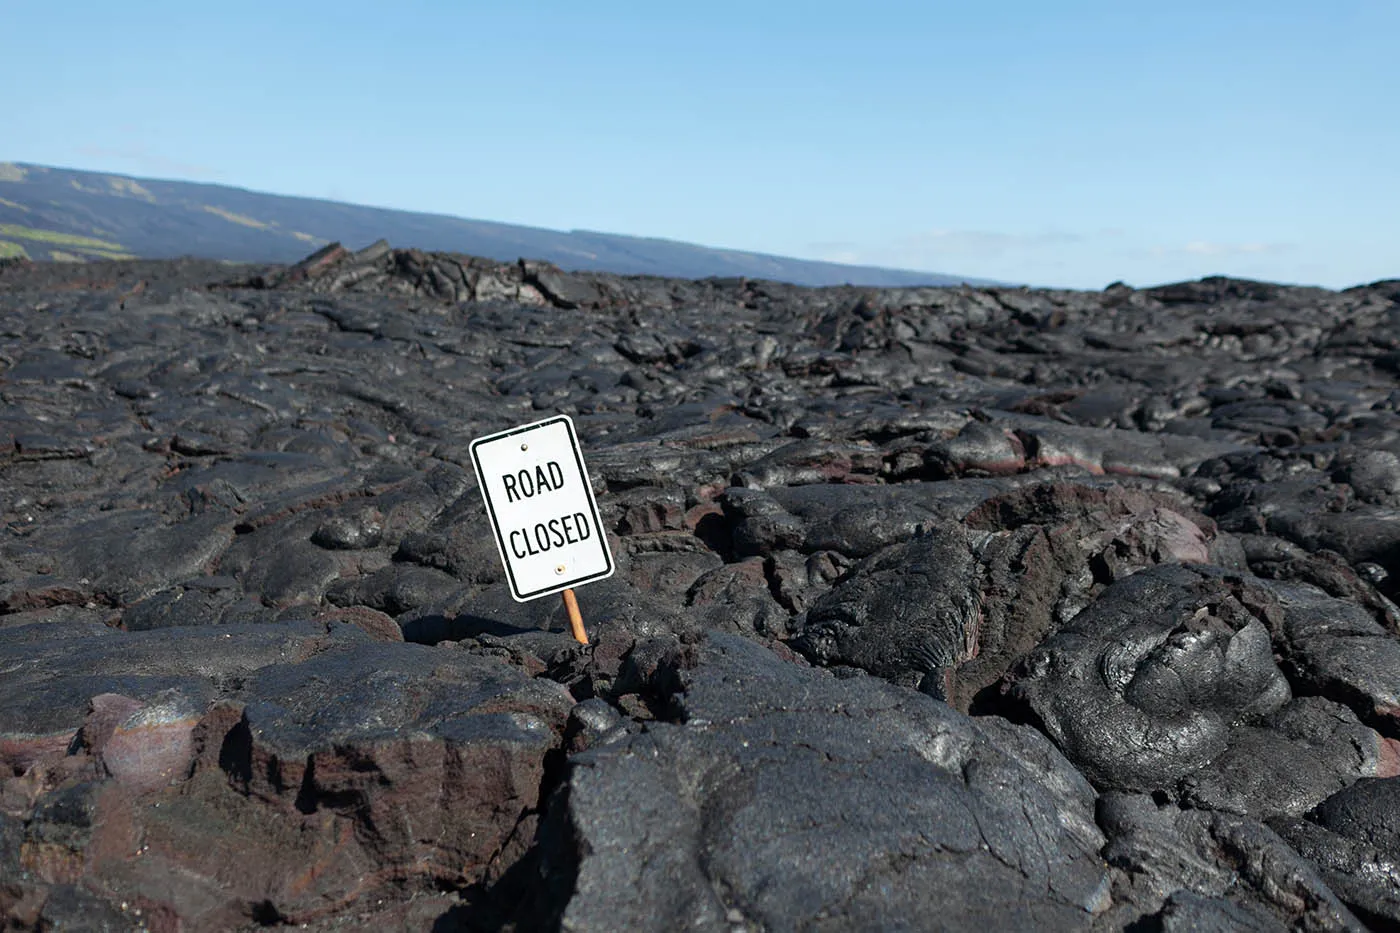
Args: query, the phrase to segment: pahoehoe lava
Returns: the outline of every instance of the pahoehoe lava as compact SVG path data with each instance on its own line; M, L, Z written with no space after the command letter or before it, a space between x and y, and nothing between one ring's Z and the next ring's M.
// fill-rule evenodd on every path
M1400 280L1337 291L1217 278L1144 289L804 288L763 281L630 278L377 245L355 253L332 245L294 266L247 267L192 261L0 266L0 917L16 930L618 930L1400 930L1400 304ZM575 421L618 571L578 591L592 643L574 642L559 599L511 600L470 463L471 439L559 413Z

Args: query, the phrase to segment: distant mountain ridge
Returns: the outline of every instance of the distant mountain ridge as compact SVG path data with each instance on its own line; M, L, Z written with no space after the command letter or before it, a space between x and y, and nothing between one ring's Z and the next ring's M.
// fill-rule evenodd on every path
M335 240L357 249L384 238L400 247L468 254L508 262L521 258L544 260L567 270L691 278L739 276L817 286L846 284L870 286L981 285L1006 284L954 275L814 261L703 246L676 241L578 230L562 231L249 191L231 186L143 178L22 163L0 162L0 257L23 256L38 260L67 260L193 257L251 263L290 263Z

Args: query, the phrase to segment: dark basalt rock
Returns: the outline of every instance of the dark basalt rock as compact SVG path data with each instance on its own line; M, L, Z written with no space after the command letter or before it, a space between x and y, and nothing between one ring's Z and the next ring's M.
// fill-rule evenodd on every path
M1300 815L1341 787L1377 776L1400 776L1400 741L1388 739L1360 723L1349 708L1320 697L1297 697L1278 711L1249 726L1238 726L1230 732L1228 749L1206 767L1185 777L1180 783L1185 801L1195 808L1245 814L1260 819Z
M848 929L918 928L933 914L953 929L975 922L1038 929L1081 929L1107 905L1108 875L1096 852L1103 841L1092 819L1093 791L1029 729L968 720L926 697L867 678L843 680L793 667L748 642L713 634L691 670L682 672L676 701L682 724L658 723L643 734L605 744L576 758L566 797L573 848L546 857L577 862L573 893L562 919L569 929L799 929L813 924ZM1009 800L1003 790L1014 785L1023 791Z
M1029 654L1013 677L1013 695L1027 703L1067 755L1100 787L1143 791L1166 788L1225 753L1231 726L1274 712L1290 699L1291 687L1274 661L1268 628L1234 595L1228 575L1165 564L1139 572L1108 588L1102 596Z
M1316 807L1314 817L1319 824L1337 834L1370 843L1392 860L1400 861L1400 786L1400 782L1391 777L1387 779L1370 778L1361 780L1328 798Z
M843 664L858 667L900 685L915 687L945 700L949 694L951 668L975 655L980 597L974 556L975 538L960 527L945 529L935 526L901 544L892 545L859 564L807 612L805 627L796 644L805 654L824 664Z
M1191 929L1194 921L1209 929L1251 928L1276 929L1358 930L1364 928L1324 881L1315 867L1294 851L1269 827L1245 817L1206 810L1184 810L1157 804L1151 796L1111 792L1098 799L1096 819L1108 840L1101 855L1114 870L1113 906L1106 920L1142 923L1144 914L1158 926Z
M1088 292L1004 288L808 289L742 278L696 282L565 272L550 265L395 249L382 241L355 252L335 244L290 267L240 268L192 261L0 266L0 922L8 929L602 929L1400 929L1395 787L1400 775L1400 291L1392 281L1335 292L1226 279ZM573 417L618 569L578 591L591 643L574 642L561 600L510 598L469 455L472 438L559 413Z
M1283 650L1293 677L1300 687L1350 704L1359 714L1392 737L1400 738L1400 665L1400 641L1361 607L1329 596L1309 585L1271 582L1263 585L1267 592L1278 599L1281 621L1276 624L1276 640Z
M1387 852L1363 836L1336 832L1313 819L1293 818L1278 821L1275 825L1279 833L1297 852L1317 866L1321 876L1340 899L1375 929L1392 929L1400 925L1400 874L1393 852Z

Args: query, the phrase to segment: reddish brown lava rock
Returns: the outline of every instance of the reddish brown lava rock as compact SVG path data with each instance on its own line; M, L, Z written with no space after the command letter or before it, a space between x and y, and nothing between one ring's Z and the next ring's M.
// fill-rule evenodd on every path
M354 625L369 633L376 641L404 641L402 629L392 617L378 610L363 606L330 608L314 617L316 621L326 623L340 623Z
M100 758L107 773L134 792L155 790L185 778L192 764L194 747L193 732L201 717L184 703L145 703L118 723L100 750Z

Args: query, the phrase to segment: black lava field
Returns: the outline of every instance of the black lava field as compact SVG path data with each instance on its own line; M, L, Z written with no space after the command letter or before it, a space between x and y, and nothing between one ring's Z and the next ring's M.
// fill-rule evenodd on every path
M804 288L761 281L627 278L378 245L353 253L333 245L294 266L247 267L195 261L0 265L0 928L37 931L410 930L469 931L1400 930L1400 347L1400 280L1336 291L1216 278L1146 289ZM561 598L512 599L471 461L472 439L559 414L575 424L617 571L576 590L590 642L572 638Z

